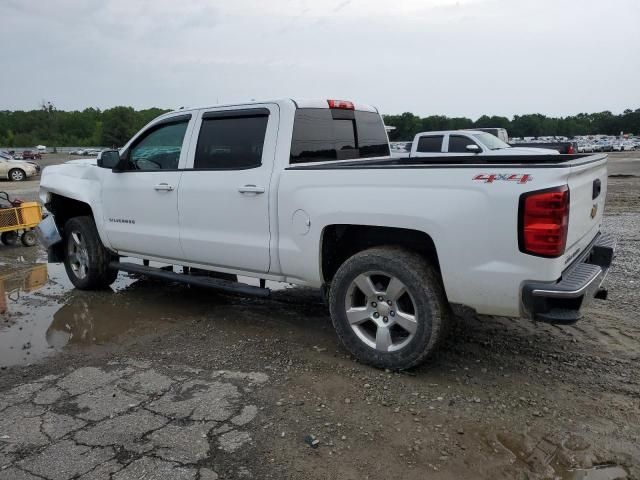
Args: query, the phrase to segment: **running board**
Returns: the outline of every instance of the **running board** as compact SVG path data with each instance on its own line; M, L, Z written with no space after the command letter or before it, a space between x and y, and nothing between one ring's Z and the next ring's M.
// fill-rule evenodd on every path
M113 261L108 265L111 269L144 275L152 278L156 278L169 281L173 281L217 290L225 293L261 297L265 298L270 296L272 290L268 289L222 279L178 273L161 269L132 263Z

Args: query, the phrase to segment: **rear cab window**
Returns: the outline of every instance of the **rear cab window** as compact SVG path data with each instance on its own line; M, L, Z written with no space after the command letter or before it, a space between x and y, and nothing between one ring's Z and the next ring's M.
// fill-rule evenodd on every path
M378 113L366 111L316 108L300 108L296 110L293 131L290 160L291 164L379 157L385 157L390 155L388 140L382 119Z
M431 135L427 136L422 136L418 138L417 152L424 153L438 153L442 152L442 147L444 136L442 135Z

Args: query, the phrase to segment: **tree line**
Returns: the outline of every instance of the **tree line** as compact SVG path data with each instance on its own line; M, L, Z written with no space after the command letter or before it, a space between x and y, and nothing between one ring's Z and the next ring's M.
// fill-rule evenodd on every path
M491 116L483 115L474 121L465 117L450 117L439 115L420 117L408 112L398 115L384 115L385 125L397 127L389 133L390 140L394 141L411 140L416 133L426 131L466 129L489 127L505 128L510 137L562 136L571 137L578 135L589 135L596 134L619 135L619 132L640 134L640 109L633 110L627 109L621 114L616 115L609 111L588 114L582 113L573 116L561 117L550 117L540 114L515 115L512 119L501 116Z
M170 110L158 108L135 110L131 107L119 106L108 109L88 108L81 111L65 111L56 109L52 103L43 103L40 109L28 111L0 111L0 147L27 147L42 144L49 146L121 146L144 125L157 116ZM465 129L484 127L506 128L511 137L566 136L597 134L617 135L621 132L640 134L640 109L627 109L621 114L616 115L609 111L589 114L585 113L564 117L550 117L540 114L517 115L512 118L484 115L474 121L465 117L450 117L439 115L420 117L409 112L398 115L384 115L386 125L397 127L389 135L391 140L411 140L416 133L423 131Z
M0 147L27 147L43 144L49 146L121 146L142 127L154 118L170 110L156 108L135 110L131 107L119 106L109 109L87 108L81 111L64 111L56 109L51 103L44 103L40 109L28 111L0 111Z

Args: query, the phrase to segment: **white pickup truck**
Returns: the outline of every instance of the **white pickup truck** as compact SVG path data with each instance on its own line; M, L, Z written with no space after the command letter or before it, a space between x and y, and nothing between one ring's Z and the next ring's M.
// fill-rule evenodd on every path
M346 348L362 361L383 368L407 368L423 362L441 342L454 310L467 307L481 314L512 316L552 322L574 322L580 318L580 310L593 296L606 296L601 284L613 257L614 242L600 231L607 186L607 155L538 156L524 163L521 156L482 157L475 155L405 160L391 159L383 121L375 108L346 101L295 101L290 99L175 111L161 116L143 128L119 151L105 151L99 159L47 167L42 177L40 196L50 214L39 229L52 261L64 261L70 280L79 289L97 289L110 285L122 270L245 294L268 295L264 279L323 288L335 327ZM232 282L236 274L260 279L260 286ZM202 276L203 271L227 274L227 279ZM170 266L171 270L149 267L149 260Z
M445 155L454 156L458 155L505 156L559 155L558 151L547 148L524 147L512 146L490 133L472 130L454 130L450 131L437 131L423 132L416 134L411 145L410 157L439 157ZM398 157L407 155L396 155Z

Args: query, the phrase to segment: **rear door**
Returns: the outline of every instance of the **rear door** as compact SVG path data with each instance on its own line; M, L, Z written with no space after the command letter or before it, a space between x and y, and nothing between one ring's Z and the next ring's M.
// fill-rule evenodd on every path
M202 110L196 124L187 168L183 173L178 198L181 246L190 262L217 267L263 273L269 271L270 259L269 191L274 162L279 116L278 106L274 104L259 104L248 107Z

